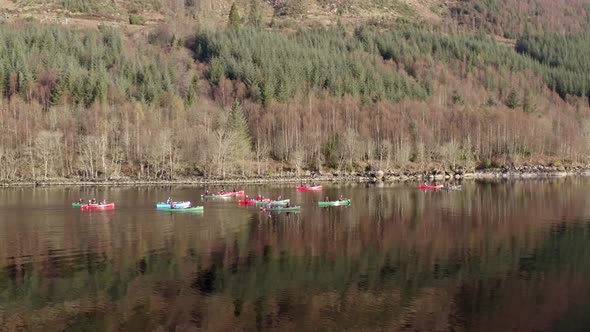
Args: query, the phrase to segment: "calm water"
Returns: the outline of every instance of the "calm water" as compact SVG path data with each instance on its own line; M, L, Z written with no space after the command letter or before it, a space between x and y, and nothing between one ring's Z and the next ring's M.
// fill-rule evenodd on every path
M320 193L295 191L294 185L244 187L252 195L259 193L275 197L281 194L303 207L301 213L269 215L258 212L255 207L239 207L236 199L202 201L198 198L205 188L187 186L103 188L69 187L0 189L0 330L57 331L162 331L301 330L474 331L584 331L590 323L590 179L562 179L539 181L487 183L467 182L462 191L422 192L410 185L331 185ZM205 212L197 214L174 214L155 211L154 202L170 197L205 204ZM115 211L82 212L69 206L80 197L114 200L118 205ZM353 200L352 207L321 209L316 204L325 194L335 198L340 192Z

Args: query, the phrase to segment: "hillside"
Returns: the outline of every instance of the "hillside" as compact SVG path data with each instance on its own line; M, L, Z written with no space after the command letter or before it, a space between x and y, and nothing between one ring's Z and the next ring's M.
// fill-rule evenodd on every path
M444 2L431 0L317 1L239 1L232 26L229 22L230 3L222 1L111 1L45 1L0 1L5 22L0 27L0 82L2 94L0 113L0 180L55 177L114 178L167 178L191 175L228 176L316 171L363 171L367 169L395 169L468 168L529 163L554 164L587 164L590 160L590 107L590 64L584 52L590 44L582 3L570 0L575 11L551 12L550 2L532 1L515 12L511 0ZM526 15L534 6L539 15Z

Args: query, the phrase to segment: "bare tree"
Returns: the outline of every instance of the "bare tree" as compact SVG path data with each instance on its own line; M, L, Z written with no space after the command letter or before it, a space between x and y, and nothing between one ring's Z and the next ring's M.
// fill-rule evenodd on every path
M34 144L34 155L39 158L43 166L44 173L43 174L44 179L47 179L48 175L52 172L55 159L59 156L58 152L62 137L63 136L61 132L54 132L43 130L37 134Z

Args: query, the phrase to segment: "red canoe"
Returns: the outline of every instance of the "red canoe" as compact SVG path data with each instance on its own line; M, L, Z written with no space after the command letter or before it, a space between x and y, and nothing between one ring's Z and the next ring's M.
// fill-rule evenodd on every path
M115 208L115 203L108 203L110 204L100 205L83 205L80 207L82 211L93 210L110 210Z
M238 203L242 205L252 205L256 203L256 200L252 199L247 199L243 200L239 200Z
M322 190L322 185L319 185L315 186L300 186L296 187L297 190L304 191L315 191Z
M420 184L419 189L439 189L443 188L443 185L421 185Z

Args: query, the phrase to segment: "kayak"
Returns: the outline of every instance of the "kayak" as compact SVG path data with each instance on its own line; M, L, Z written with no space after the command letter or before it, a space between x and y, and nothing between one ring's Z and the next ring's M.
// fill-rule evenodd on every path
M419 189L439 189L443 188L443 185L421 185L420 184Z
M302 191L315 191L322 190L322 185L319 185L315 186L300 186L296 187L297 190Z
M328 201L326 202L322 201L318 202L318 205L321 207L334 206L347 206L351 204L351 200L349 199L345 199L347 200L335 201Z
M202 212L204 211L204 207L202 206L195 206L197 207L185 208L171 208L159 209L159 211L172 212Z
M277 207L265 208L264 207L263 211L274 212L286 211L284 212L292 211L300 211L301 207L299 206L295 206L287 207L275 206Z
M251 199L243 199L245 200L240 200L239 199L238 204L243 205L253 205L258 201Z
M115 207L115 203L108 203L110 204L106 204L88 205L83 205L80 207L82 211L93 210L107 210L114 209Z
M267 204L276 205L285 205L288 203L290 203L290 199L284 199L284 200L266 201L256 201L255 205L269 205Z
M176 208L185 208L189 206L190 206L191 202L189 201L185 201L181 202L174 202ZM164 202L158 202L156 206L158 210L159 209L171 208L171 204L168 204Z

